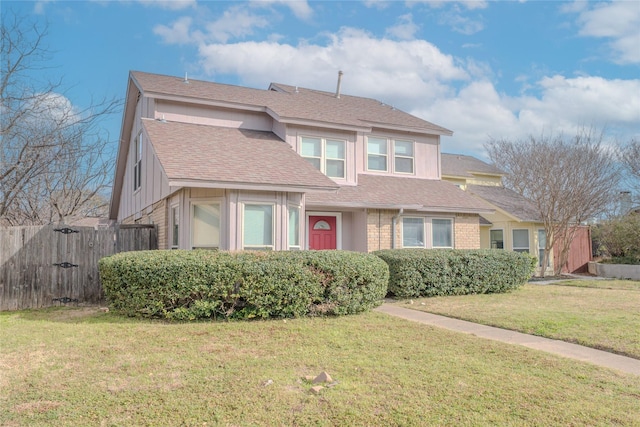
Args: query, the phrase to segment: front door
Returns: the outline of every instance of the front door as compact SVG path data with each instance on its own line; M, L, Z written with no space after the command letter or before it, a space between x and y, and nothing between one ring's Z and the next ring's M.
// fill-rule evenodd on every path
M336 216L309 216L309 249L316 250L337 249L336 240L337 235L336 232Z

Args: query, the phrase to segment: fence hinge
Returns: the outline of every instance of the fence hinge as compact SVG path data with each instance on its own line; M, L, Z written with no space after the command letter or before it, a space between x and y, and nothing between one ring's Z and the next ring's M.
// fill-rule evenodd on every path
M79 265L66 262L62 262L60 263L54 263L53 266L57 266L63 268L79 267L77 266Z
M68 227L63 227L65 228L54 229L54 232L60 232L63 234L79 233L79 231L78 230L74 230Z

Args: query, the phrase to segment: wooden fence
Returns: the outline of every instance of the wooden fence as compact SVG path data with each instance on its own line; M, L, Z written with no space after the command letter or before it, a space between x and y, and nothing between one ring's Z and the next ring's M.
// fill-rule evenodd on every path
M66 303L95 304L104 299L98 273L98 262L100 258L120 252L138 250L157 249L157 228L152 225L117 225L102 229L95 229L91 227L73 227L48 225L0 228L0 311L45 307Z

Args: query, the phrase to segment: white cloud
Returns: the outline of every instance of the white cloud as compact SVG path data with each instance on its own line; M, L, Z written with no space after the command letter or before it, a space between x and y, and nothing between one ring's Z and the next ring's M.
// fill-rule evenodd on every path
M151 7L158 7L163 9L174 10L180 10L197 6L197 0L136 0L146 6ZM127 0L120 0L123 1L129 1Z
M412 14L406 14L401 16L397 20L397 24L393 26L386 29L386 34L391 37L396 39L403 40L410 40L414 38L419 26L413 22Z
M536 135L542 132L562 132L573 134L580 128L594 126L607 132L607 137L613 140L624 141L640 134L640 98L628 95L640 93L640 80L607 80L600 77L582 77L572 78L556 75L542 78L535 85L542 91L539 97L526 95L511 97L498 93L489 81L476 81L461 89L454 97L440 98L431 105L413 110L414 114L454 130L454 137L443 139L443 151L456 152L471 151L479 156L483 156L483 145L489 137L502 138L522 138L531 134Z
M567 9L569 11L578 12L579 35L587 37L605 38L609 40L608 44L613 51L613 61L622 64L640 64L640 6L637 1L614 1L605 3L598 3L586 5L579 3L582 8Z
M214 43L200 45L201 62L205 72L211 75L224 74L238 75L244 83L258 87L264 87L272 81L326 90L334 90L337 70L344 70L343 92L372 97L403 108L430 97L444 96L449 89L448 82L468 79L466 71L456 64L453 57L443 54L433 45L423 40L401 41L378 39L363 31L343 27L337 34L328 35L328 43L324 45L303 42L295 46L271 42L249 42L229 44Z
M478 9L483 9L488 7L488 2L483 0L461 0L463 1L455 0L421 0L415 1L407 1L408 4L423 3L427 4L433 8L441 8L447 5L463 5L467 9L471 10Z
M240 6L235 6L228 9L217 19L204 25L205 31L191 29L193 22L192 17L181 17L168 26L162 25L156 25L152 31L161 37L165 43L172 44L187 44L191 43L195 44L207 42L218 42L225 43L232 39L243 38L252 35L256 29L268 27L270 23L267 18L252 13L244 7Z
M190 32L190 27L193 20L189 17L182 17L174 21L170 26L160 25L156 25L153 29L154 34L159 35L165 43L182 45L184 44L188 44L194 41L194 37Z
M255 28L266 28L271 23L265 17L250 13L246 8L238 6L227 9L219 19L206 25L207 31L207 40L222 42L226 42L232 38L242 38L253 34Z
M439 17L439 21L441 24L449 26L453 30L465 35L472 35L481 31L484 29L484 23L479 19L473 19L461 13L458 7L454 7L453 10L445 12Z
M273 4L281 4L289 7L293 14L300 19L307 20L313 15L313 9L311 8L306 0L252 0L252 4L258 6L267 6Z

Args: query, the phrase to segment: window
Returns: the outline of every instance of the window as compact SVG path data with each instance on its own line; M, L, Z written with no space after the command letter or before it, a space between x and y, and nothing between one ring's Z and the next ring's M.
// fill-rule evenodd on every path
M514 229L512 233L513 235L513 251L518 252L529 252L529 234L528 230L524 229Z
M406 248L453 248L453 219L433 219L417 217L402 217L402 246Z
M432 219L432 223L433 245L431 245L435 248L453 248L453 234L452 219Z
M494 249L504 249L504 241L503 230L490 230L490 240L491 248Z
M341 140L319 138L315 137L301 137L301 156L311 163L314 167L322 172L329 177L336 178L345 178L345 141Z
M543 262L546 243L546 234L545 230L541 229L539 230L538 231L538 266L541 267ZM550 256L547 262L547 267L551 266L550 265Z
M171 209L171 249L177 249L179 246L179 215L178 206L172 206Z
M407 248L412 247L425 247L424 230L424 218L419 218L403 217L402 237L403 239L403 247Z
M243 242L243 248L260 250L269 249L273 249L274 245L274 216L273 214L274 206L270 204L244 204Z
M193 210L192 233L192 249L202 248L213 249L219 248L220 242L220 205L217 203L193 203Z
M382 138L368 137L367 146L367 169L374 171L387 171L387 142L386 138Z
M289 221L288 225L289 241L289 250L300 250L300 208L289 206Z
M413 141L406 141L396 140L394 143L394 154L395 156L394 171L398 173L402 173L413 174L414 170L414 145Z
M141 173L142 151L142 134L141 132L135 140L134 153L133 183L133 188L135 192L141 185Z

